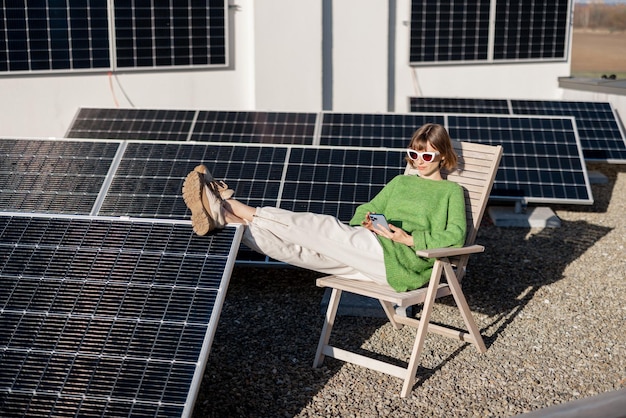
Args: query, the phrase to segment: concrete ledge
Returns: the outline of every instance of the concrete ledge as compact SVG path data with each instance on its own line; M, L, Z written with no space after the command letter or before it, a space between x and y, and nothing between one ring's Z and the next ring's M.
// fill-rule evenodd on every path
M551 209L547 207L528 207L525 212L520 213L516 213L514 207L502 207L497 206L487 208L490 217L496 226L503 227L544 227L557 228L561 226L561 221Z
M588 398L581 399L520 415L517 417L526 418L587 418L591 417L614 418L619 418L626 417L626 388L619 390L605 393Z

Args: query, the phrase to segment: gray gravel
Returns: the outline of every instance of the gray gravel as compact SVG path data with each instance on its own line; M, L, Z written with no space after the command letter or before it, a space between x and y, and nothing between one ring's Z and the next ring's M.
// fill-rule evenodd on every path
M392 416L498 417L511 416L626 387L626 165L595 164L588 167L609 177L608 184L593 184L594 206L551 206L561 220L563 226L553 229L499 228L485 221L479 232L478 242L488 247L486 252L472 258L463 288L489 350L481 355L470 345L430 334L427 338L418 373L418 381L409 398L400 399L401 379L328 358L319 370L311 367L323 320L320 304L325 290L315 287L316 273L294 269L235 268L194 413L196 417L310 417L333 416L358 417ZM382 318L338 317L333 337L338 344L387 354L406 361L415 333L408 326L397 332ZM452 301L444 298L435 308L434 319L462 326Z

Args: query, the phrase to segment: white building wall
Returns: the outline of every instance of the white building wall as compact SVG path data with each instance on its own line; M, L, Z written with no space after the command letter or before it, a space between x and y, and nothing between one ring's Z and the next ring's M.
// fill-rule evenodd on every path
M245 7L254 6L255 11L254 34L254 85L255 103L257 110L302 111L319 111L322 103L322 6L319 0L298 1L288 0L258 0L249 2Z
M333 43L332 60L333 64L332 83L333 88L332 97L333 110L339 112L383 112L387 110L388 16L388 2L377 0L335 0L332 7L333 17Z
M160 109L321 111L324 94L332 98L332 110L344 112L407 112L409 96L559 99L563 95L558 86L558 77L569 76L569 62L528 64L458 65L413 68L408 65L410 0L230 0L230 67L207 70L121 72L110 78L104 73L46 75L0 76L0 136L62 137L79 107L128 107ZM332 51L322 51L324 31L323 5L329 5L332 12ZM324 57L332 57L332 74L323 74ZM389 13L395 13L395 27L390 38ZM322 85L324 76L330 80L330 85Z

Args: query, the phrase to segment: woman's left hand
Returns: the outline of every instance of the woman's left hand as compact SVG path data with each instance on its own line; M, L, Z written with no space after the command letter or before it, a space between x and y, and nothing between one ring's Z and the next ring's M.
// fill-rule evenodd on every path
M390 231L382 227L378 227L373 229L375 233L379 235L387 238L395 242L401 243L409 246L413 246L413 237L405 232L403 229L399 228L392 224L389 224Z

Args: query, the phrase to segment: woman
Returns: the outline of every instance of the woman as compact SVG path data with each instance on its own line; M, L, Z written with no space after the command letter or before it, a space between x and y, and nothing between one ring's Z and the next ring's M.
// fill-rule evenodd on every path
M457 158L447 131L439 124L426 124L415 132L410 142L406 160L419 172L418 176L399 175L394 178L369 202L359 206L348 226L330 215L293 212L273 207L253 208L233 198L233 191L222 182L214 180L204 166L199 166L187 176L183 186L183 197L192 214L192 226L197 234L204 235L214 228L222 228L229 223L247 224L242 241L252 249L282 262L328 274L386 284L399 292L415 289L424 286L429 280L434 260L418 257L414 252L421 249L462 246L465 238L466 226L464 195L461 186L442 178L440 168L451 170L456 166ZM389 222L389 229L373 226L369 214L384 214Z

